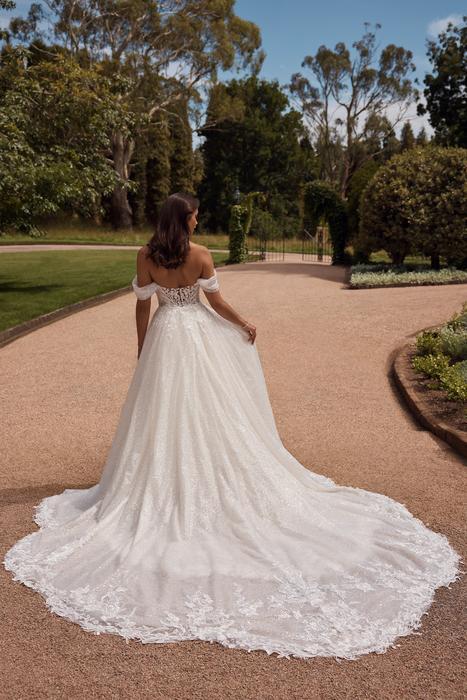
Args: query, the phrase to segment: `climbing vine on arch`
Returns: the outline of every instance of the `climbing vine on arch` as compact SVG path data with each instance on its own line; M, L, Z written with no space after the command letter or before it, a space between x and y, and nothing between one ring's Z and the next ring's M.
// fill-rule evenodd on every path
M347 264L347 258L345 250L348 234L347 211L346 203L335 189L327 182L316 180L306 184L304 195L304 218L311 228L312 235L314 235L322 217L327 221L333 248L332 264Z

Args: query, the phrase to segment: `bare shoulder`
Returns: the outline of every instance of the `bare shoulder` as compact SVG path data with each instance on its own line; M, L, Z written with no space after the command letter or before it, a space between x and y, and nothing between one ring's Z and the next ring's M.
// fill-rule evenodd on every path
M203 275L206 268L212 262L212 258L211 254L209 250L206 246L190 242L190 248L192 256L192 259L194 259L200 263L203 269Z
M190 249L192 249L195 254L200 255L204 253L208 253L209 252L207 247L203 245L194 243L190 241Z
M149 246L146 244L139 249L137 253L137 257L142 259L144 262L146 259L146 257L149 252Z

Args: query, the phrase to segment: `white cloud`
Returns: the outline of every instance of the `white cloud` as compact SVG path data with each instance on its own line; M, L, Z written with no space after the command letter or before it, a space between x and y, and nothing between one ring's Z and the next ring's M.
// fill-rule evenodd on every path
M438 36L442 32L446 30L448 24L451 23L455 25L458 25L462 23L462 16L459 14L451 14L446 17L442 18L436 19L429 23L427 30L428 35L434 38Z

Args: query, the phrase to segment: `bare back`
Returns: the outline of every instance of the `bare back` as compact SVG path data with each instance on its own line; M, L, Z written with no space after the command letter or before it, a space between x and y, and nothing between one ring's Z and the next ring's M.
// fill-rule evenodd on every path
M143 246L138 252L138 259L137 263L138 271L138 280L139 284L147 284L154 282L160 286L176 288L195 284L198 278L211 274L212 262L212 258L206 247L190 242L189 250L185 261L182 265L175 269L169 269L156 265L151 258L146 257L149 250L147 245Z

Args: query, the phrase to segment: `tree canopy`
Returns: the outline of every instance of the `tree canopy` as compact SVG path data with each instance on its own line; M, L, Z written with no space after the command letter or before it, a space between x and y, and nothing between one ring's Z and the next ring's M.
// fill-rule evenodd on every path
M433 73L426 75L424 81L425 85L424 94L426 105L418 104L418 114L429 114L430 122L435 131L436 139L439 144L454 146L467 147L467 16L464 15L462 24L458 26L449 23L446 30L440 33L437 41L429 41L427 53L433 68Z
M236 66L250 67L253 73L258 71L265 56L260 49L260 32L255 24L242 19L234 13L235 0L126 0L44 0L48 13L37 3L32 3L26 18L14 18L10 23L9 34L18 41L35 42L39 39L46 45L57 45L73 56L80 66L102 66L103 74L124 80L125 89L115 93L115 101L132 113L134 126L132 133L115 129L111 133L111 159L118 178L111 200L112 218L116 226L132 226L132 211L128 199L137 138L145 131L169 117L184 123L184 117L175 106L181 102L192 104L195 117L200 115L195 108L202 102L200 91L216 81L218 68L226 70Z
M467 217L467 149L428 146L414 148L394 157L377 171L363 192L360 207L360 231L373 251L384 247L395 263L401 263L409 252L417 252L431 257L433 267L438 268L440 256L462 260L467 256L467 240L465 228Z
M311 81L300 73L293 74L289 89L299 99L304 115L318 148L321 178L338 184L342 195L346 197L352 173L366 160L376 155L362 146L376 132L382 136L402 121L416 93L409 76L415 69L412 59L412 52L390 43L378 53L376 34L365 22L365 31L362 37L352 44L352 53L342 41L338 43L333 50L322 44L315 55L305 56L301 67L310 69L312 76ZM381 27L377 23L376 30Z

